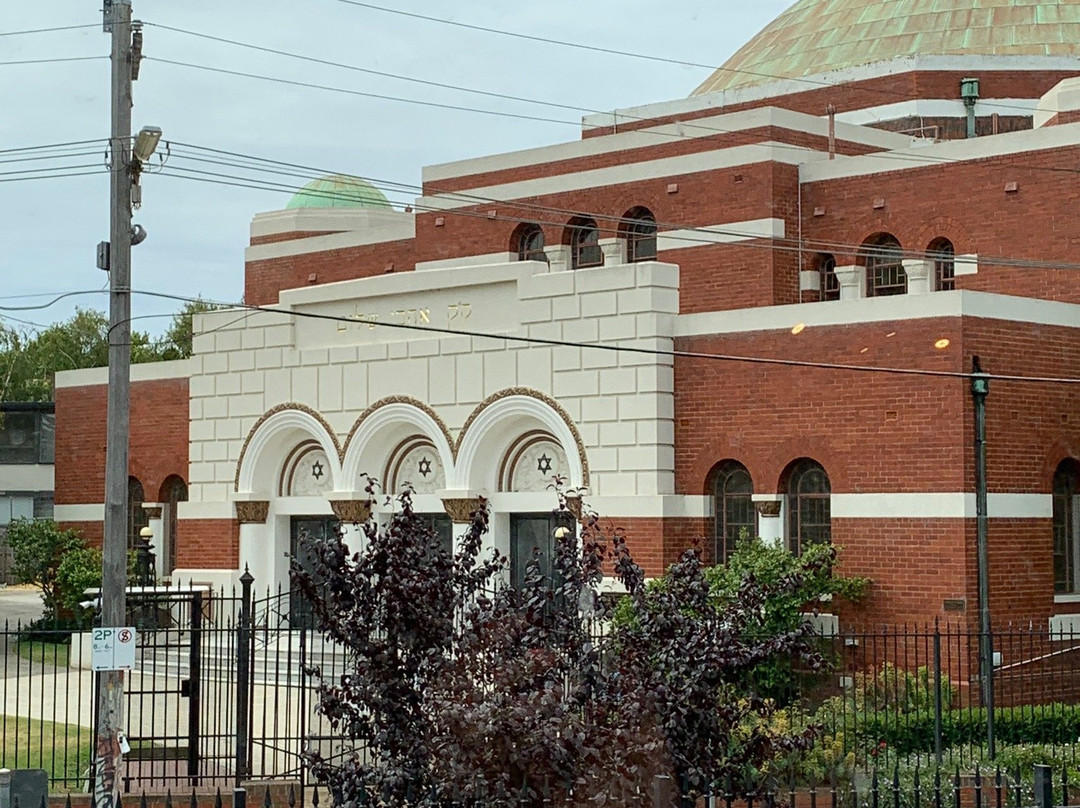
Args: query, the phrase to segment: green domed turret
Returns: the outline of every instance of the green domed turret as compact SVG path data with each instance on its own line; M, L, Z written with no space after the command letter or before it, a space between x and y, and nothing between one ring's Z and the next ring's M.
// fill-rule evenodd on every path
M386 196L372 184L360 178L343 175L331 175L310 182L290 199L285 209L316 208L360 208L390 210L392 206Z

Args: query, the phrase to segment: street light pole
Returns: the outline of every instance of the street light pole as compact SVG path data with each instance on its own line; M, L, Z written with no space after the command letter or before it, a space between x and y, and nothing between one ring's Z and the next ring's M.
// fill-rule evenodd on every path
M983 702L987 712L987 738L990 760L995 758L994 715L993 648L989 602L987 485L986 474L986 401L989 391L989 378L982 370L978 356L974 356L971 383L971 391L974 405L977 568L978 577L980 653L980 675L982 687Z
M101 589L101 627L123 627L126 613L125 592L127 576L127 513L130 405L130 272L132 213L131 132L132 88L132 8L129 0L105 0L105 24L111 32L110 241L108 252L110 293L108 389L102 582ZM112 808L117 791L117 776L121 763L121 732L123 724L123 671L101 672L94 764L94 808Z

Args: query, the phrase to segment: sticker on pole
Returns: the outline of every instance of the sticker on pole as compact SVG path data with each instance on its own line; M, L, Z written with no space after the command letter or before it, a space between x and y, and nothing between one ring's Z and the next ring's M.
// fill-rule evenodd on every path
M96 628L92 630L92 671L133 670L135 665L136 633L134 628L126 627L124 628Z

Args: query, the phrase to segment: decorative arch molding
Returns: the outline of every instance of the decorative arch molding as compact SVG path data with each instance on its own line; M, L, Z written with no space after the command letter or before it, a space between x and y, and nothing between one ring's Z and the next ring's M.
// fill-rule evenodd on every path
M445 423L431 407L416 399L405 396L391 396L375 402L360 415L347 437L342 454L342 475L339 486L346 490L357 486L361 473L376 474L382 472L389 457L402 440L418 435L430 440L438 453L447 476L453 475L455 456L454 443Z
M737 438L730 436L718 436L706 442L700 449L695 450L685 474L680 473L677 483L677 493L710 496L712 491L714 475L721 465L728 460L736 460L749 471L757 489L759 480L771 479L770 467L756 447L744 443ZM764 490L757 493L773 493L770 491ZM769 489L766 484L762 489Z
M830 479L834 493L853 490L848 479L847 468L843 452L836 451L828 440L819 436L804 436L779 442L771 447L767 456L753 466L747 465L755 479L755 490L759 493L786 493L787 473L797 460L805 458L818 462L826 471ZM755 467L762 467L763 474L759 483Z
M261 490L268 494L275 490L280 463L297 438L314 440L322 448L331 464L331 478L336 482L341 479L340 470L342 451L338 438L324 418L314 409L300 403L285 403L269 409L253 426L244 442L238 461L234 487L235 492L252 493ZM267 474L264 458L268 451L277 453L273 470ZM267 478L261 486L259 477Z
M950 217L938 215L920 222L910 230L910 246L915 251L925 251L936 238L947 238L953 245L958 255L978 253L977 244L970 231L964 224Z
M587 454L580 433L567 412L555 399L531 388L513 387L495 393L479 404L468 417L459 435L454 449L455 465L453 472L453 484L448 478L448 486L462 490L496 489L497 479L493 478L485 483L479 481L478 459L484 446L495 445L494 451L484 453L486 457L501 459L505 452L521 433L538 427L548 433L561 444L567 456L570 478L567 482L569 488L586 488L591 484ZM498 461L484 464L487 468L497 471Z
M1040 493L1052 490L1054 476L1061 463L1071 459L1080 463L1080 441L1059 440L1052 444L1044 457L1044 461L1039 472Z

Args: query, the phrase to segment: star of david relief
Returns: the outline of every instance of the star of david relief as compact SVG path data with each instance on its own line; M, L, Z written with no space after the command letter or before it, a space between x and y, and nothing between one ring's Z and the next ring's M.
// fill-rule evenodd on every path
M313 477L317 480L321 479L324 473L324 468L320 461L316 461L312 466L312 473Z
M552 460L545 452L538 460L538 471L542 474L550 473L552 469Z
M425 456L418 462L418 472L425 478L429 476L432 472L432 463L431 459Z

